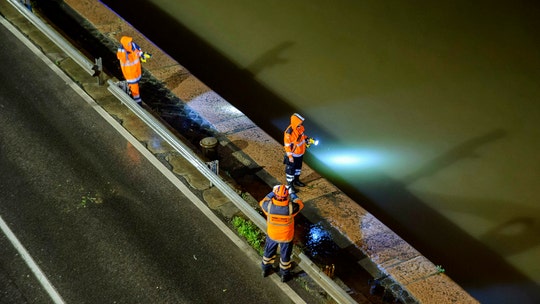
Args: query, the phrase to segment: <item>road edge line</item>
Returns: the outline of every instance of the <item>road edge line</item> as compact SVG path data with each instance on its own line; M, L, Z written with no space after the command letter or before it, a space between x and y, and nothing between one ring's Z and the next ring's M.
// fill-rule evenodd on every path
M31 270L37 279L47 292L54 303L59 304L63 304L65 303L63 299L60 295L55 288L47 278L44 273L17 238L0 215L0 227L3 232L10 241L15 248L19 253L22 258Z

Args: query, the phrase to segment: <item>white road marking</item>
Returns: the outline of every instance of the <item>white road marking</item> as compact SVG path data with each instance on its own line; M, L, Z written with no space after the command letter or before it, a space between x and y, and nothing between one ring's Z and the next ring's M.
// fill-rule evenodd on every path
M1 229L19 253L25 262L32 271L37 279L47 292L53 301L57 304L61 304L65 303L54 287L47 278L24 247L10 229L0 215L0 227Z
M30 255L11 230L0 215L0 227L4 233L29 267L37 279L47 292L55 304L60 304L66 303L62 298ZM0 16L0 23L12 33L36 54L41 58L46 58L44 54L42 53L32 44L17 30L8 22L4 18Z
M189 199L204 214L236 245L245 253L252 262L256 263L260 263L260 258L254 250L246 242L241 239L226 225L186 186L166 167L140 142L98 104L62 70L56 65L31 42L8 22L4 18L0 16L0 22L40 58L62 79L89 104L116 130L156 167L167 179ZM273 274L269 278L295 303L301 304L305 302L293 289L286 284L281 283L279 277ZM51 289L61 302L57 302L51 293L51 297L57 303L64 303L62 299L55 290L53 286L49 284L50 287L43 287ZM40 270L40 275L36 274L37 278L43 277L48 282L44 275ZM31 257L26 253L29 259L33 261Z

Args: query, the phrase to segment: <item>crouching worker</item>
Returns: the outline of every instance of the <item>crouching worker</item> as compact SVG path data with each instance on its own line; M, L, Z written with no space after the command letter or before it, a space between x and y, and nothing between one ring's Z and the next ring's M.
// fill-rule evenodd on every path
M267 234L264 252L262 262L262 275L265 277L271 274L278 247L280 247L280 261L279 265L280 271L281 281L286 282L292 278L291 270L292 264L291 260L294 232L294 217L303 209L304 205L295 193L290 193L285 185L276 185L273 189L265 198L260 201L260 205L267 218Z

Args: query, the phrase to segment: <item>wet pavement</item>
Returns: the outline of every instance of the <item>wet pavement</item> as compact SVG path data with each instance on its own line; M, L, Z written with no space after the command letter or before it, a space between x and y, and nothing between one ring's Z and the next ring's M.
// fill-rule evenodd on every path
M289 284L276 283L276 278L262 278L256 254L251 255L200 209L202 193L187 188L187 176L191 183L204 179L187 163L181 171L185 179L167 180L167 170L146 148L88 96L63 71L76 78L79 83L89 84L96 79L79 72L79 68L68 59L58 60L61 70L28 41L25 45L1 24L0 29L0 55L10 63L10 69L2 69L0 75L0 215L46 275L66 303L210 303L243 301L248 302L288 303L293 301L283 288L304 290L294 281ZM21 258L24 254L17 252L0 232L0 303L52 303ZM157 153L170 153L171 147L156 142L152 149ZM58 49L46 45L46 53L59 59ZM133 127L138 123L132 120L129 124L139 137L145 129ZM305 302L317 302L316 298L303 294ZM35 38L36 33L26 31Z
M228 121L209 122L208 117L212 117L212 113L205 113L208 103L212 102L219 107L221 102L209 89L197 83L192 75L173 64L164 64L167 68L151 74L146 72L142 87L147 95L143 97L150 111L161 117L179 131L179 136L191 144L194 150L203 156L198 146L199 140L212 134L220 140L219 152L220 168L224 178L230 181L232 186L245 195L252 198L247 200L256 207L256 201L270 190L270 185L277 183L282 173L282 167L280 163L267 164L268 154L260 155L261 150L276 153L276 159L280 159L279 145L254 129L244 126L249 123L239 113L235 125ZM401 254L409 252L417 264L429 266L421 272L416 271L416 277L434 276L429 285L446 284L447 278L443 275L433 275L434 270L429 261L425 260L417 253L395 239L386 245L380 244L381 236L390 231L359 207L349 206L340 209L347 214L332 213L335 207L327 204L339 205L348 200L313 171L306 167L306 175L311 181L308 187L299 194L307 202L311 204L311 208L306 208L298 230L299 246L324 268L335 266L335 278L340 280L357 301L361 303L370 301L376 303L382 301L381 295L371 296L369 281L372 277L365 269L371 269L375 275L379 276L380 272L366 257L366 253L384 248L395 248L390 251ZM100 95L98 86L84 83L85 90L91 92L100 105L120 121L159 158L166 159L172 166L174 171L175 163L167 154L160 150L159 139L154 138L146 131L131 124L133 117L116 101ZM366 242L364 251L359 250L358 245L350 244L361 238L365 238L370 232L366 230L366 235L358 235L352 229L361 227L378 227L376 236L379 244ZM183 173L191 186L210 194L205 197L211 205L217 196L204 180L199 179L196 174ZM155 76L168 73L169 77L159 78L177 83L176 90L182 86L181 92L170 93ZM215 209L226 219L236 212L224 204L214 204ZM110 40L105 39L102 44L90 43L92 45L108 45L105 59L115 48ZM115 60L106 63L106 70L115 74ZM393 262L382 268L389 269L406 265ZM156 56L153 62L162 64L168 58ZM340 219L354 217L348 220L352 226L347 228ZM458 298L464 295L457 285L450 284L458 293ZM80 37L79 42L94 39L91 35ZM344 236L338 232L340 228L353 233ZM183 96L182 100L189 100L188 106L176 96ZM409 283L422 283L421 280L415 279ZM357 215L364 215L359 224L358 220ZM215 132L226 128L228 132ZM254 138L260 140L259 144L253 142ZM196 90L184 90L188 86ZM272 149L260 149L271 145ZM414 284L411 288L414 292Z

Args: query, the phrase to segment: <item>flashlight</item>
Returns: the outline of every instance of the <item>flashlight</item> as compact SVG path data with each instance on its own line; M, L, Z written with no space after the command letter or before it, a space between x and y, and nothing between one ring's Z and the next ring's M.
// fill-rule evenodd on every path
M152 56L152 54L145 52L143 52L140 60L145 63L147 59L151 58Z
M308 137L307 147L310 147L313 143L313 145L317 146L319 142L319 140L315 139L310 137L309 139Z

